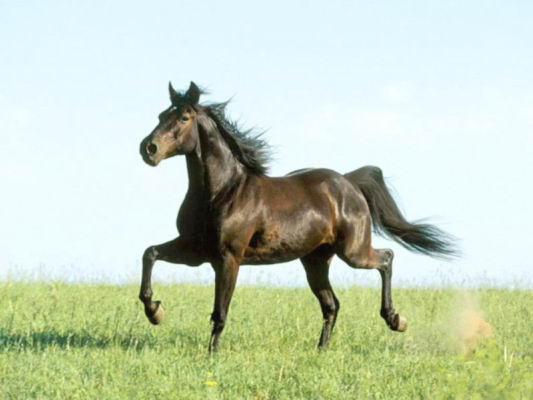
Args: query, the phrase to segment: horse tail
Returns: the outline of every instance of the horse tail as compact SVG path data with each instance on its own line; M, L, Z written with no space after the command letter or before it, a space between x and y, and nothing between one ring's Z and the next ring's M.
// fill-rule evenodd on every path
M433 225L417 221L410 223L404 218L385 183L382 172L378 167L366 166L343 175L356 187L360 189L368 204L372 220L373 228L376 233L394 240L408 250L430 256L447 259L458 255L454 238L450 235Z

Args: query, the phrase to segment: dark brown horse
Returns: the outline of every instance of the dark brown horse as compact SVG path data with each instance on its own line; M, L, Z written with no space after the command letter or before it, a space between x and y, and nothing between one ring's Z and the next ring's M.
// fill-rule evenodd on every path
M267 177L265 164L268 160L267 144L250 132L242 132L224 116L224 104L199 105L200 90L193 82L185 93L178 93L169 85L171 105L159 115L159 125L141 142L140 151L145 163L155 167L162 159L185 154L190 185L177 217L178 238L162 244L148 247L143 256L143 270L140 296L150 323L159 324L165 314L160 302L152 300L151 273L156 260L193 266L209 261L215 272L215 301L211 318L213 325L209 347L210 351L215 351L226 320L240 265L281 263L299 258L304 266L311 289L320 303L324 320L318 347L326 345L333 329L339 309L339 304L328 279L329 264L335 254L353 268L378 269L382 279L381 315L391 330L403 332L406 328L406 320L394 311L391 295L391 283L393 252L388 249L374 249L371 245L372 229L393 239L410 250L433 256L449 256L455 253L449 237L435 226L407 222L398 209L385 184L380 170L375 167L364 167L344 175L328 169L309 169L296 171L284 177Z

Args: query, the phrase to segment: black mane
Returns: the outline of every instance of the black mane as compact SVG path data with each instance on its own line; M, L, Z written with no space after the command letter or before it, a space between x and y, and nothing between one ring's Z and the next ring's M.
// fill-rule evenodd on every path
M264 132L256 132L252 129L242 131L237 123L232 121L228 120L225 114L225 108L229 102L211 104L203 107L208 116L213 119L222 135L230 147L231 150L241 163L249 169L252 173L265 174L268 170L267 165L271 157L271 152L270 147L266 141L260 138Z

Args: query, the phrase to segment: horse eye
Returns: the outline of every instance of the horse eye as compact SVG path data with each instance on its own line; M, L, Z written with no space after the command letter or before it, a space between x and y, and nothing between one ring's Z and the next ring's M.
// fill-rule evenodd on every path
M181 122L187 122L189 119L190 118L186 116L182 116L180 119Z

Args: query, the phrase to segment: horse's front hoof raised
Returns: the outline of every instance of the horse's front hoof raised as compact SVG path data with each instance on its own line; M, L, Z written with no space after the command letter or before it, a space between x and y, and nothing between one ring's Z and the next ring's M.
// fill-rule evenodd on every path
M393 323L391 327L392 330L399 332L405 332L407 328L407 319L399 314L396 314L394 318Z
M151 323L155 325L159 325L163 320L165 315L165 312L163 306L162 306L160 301L156 301L155 303L154 301L155 307L146 308L145 313L148 319Z

